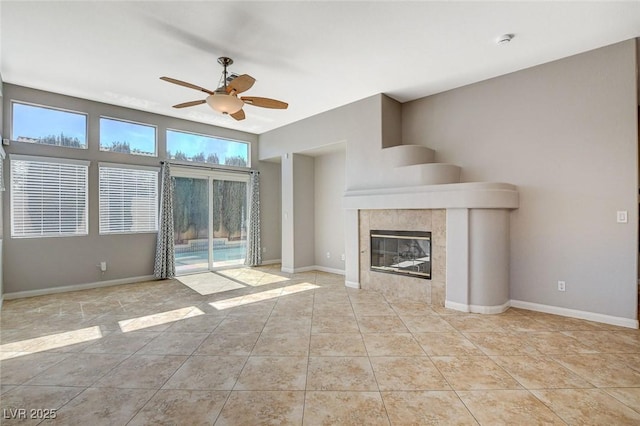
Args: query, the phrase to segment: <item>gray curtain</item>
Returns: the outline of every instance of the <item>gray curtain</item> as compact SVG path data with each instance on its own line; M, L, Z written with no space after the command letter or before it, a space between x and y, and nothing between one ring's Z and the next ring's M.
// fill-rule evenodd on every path
M260 219L260 205L259 182L259 172L255 171L251 171L250 176L249 188L250 192L249 197L250 206L249 211L249 221L247 241L247 254L245 264L251 266L256 266L262 264L261 255Z
M174 237L173 208L173 188L169 163L164 162L162 166L162 176L160 205L159 226L156 251L154 273L155 277L161 279L171 278L175 276Z

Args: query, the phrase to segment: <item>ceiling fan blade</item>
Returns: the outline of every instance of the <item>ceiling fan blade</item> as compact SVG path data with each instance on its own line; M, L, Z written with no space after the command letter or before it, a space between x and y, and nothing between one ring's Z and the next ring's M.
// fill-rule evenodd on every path
M173 108L182 108L194 106L206 103L206 100L197 100L195 101L191 101L178 104L173 106Z
M164 77L160 77L160 79L171 83L190 88L204 92L212 95L214 92L205 88L186 82L168 77L162 76Z
M235 120L239 121L245 119L245 114L243 110L244 109L241 109L235 113L229 115L235 119Z
M244 74L235 78L228 84L226 89L227 93L232 93L236 94L244 92L252 87L256 80L252 77L246 74Z
M288 103L273 99L261 97L241 97L241 100L250 105L266 108L279 109L285 109L288 107Z

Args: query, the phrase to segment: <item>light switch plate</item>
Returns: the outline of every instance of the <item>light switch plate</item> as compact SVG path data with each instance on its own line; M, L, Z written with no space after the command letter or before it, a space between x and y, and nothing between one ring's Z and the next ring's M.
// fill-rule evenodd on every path
M628 223L628 212L626 211L617 211L617 223Z

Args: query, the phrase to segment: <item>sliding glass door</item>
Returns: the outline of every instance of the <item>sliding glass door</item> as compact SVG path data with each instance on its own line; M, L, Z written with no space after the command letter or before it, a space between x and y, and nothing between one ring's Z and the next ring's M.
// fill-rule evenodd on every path
M177 176L172 178L174 183L173 205L174 209L174 238L176 273L181 274L200 271L209 269L209 182L207 178L189 177L181 177Z
M244 174L204 170L174 170L174 232L176 273L182 274L202 271L243 264L246 256L247 222L248 218L247 205L248 176Z
M218 267L243 264L246 256L247 226L247 181L241 181L213 179L213 222L212 267Z

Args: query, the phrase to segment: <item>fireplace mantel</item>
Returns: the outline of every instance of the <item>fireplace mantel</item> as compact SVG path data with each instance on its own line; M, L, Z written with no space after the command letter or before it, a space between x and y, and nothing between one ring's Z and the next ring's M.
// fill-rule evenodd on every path
M478 183L462 183L373 189L351 190L347 191L343 199L343 208L348 209L432 209L465 208L489 208L516 209L519 205L518 191L515 185L504 183L482 182Z
M347 191L343 199L346 221L345 233L346 247L345 284L350 287L360 288L359 210L398 209L444 209L446 213L446 274L445 307L462 311L482 313L501 313L509 307L509 247L510 211L519 207L519 198L517 187L506 183L457 183L450 184L355 190Z

